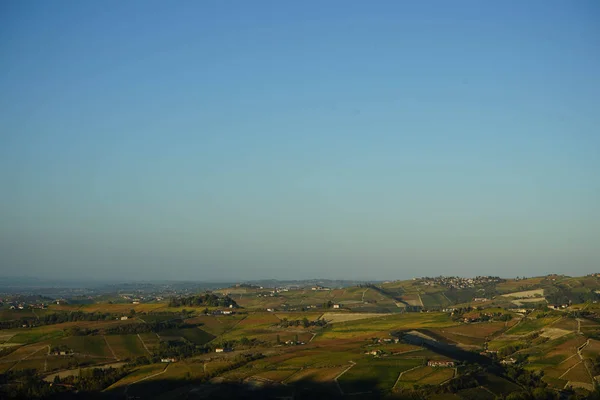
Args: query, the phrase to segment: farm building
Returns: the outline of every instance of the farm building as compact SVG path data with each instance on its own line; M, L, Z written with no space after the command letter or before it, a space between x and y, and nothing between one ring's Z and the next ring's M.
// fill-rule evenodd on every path
M429 360L427 365L431 367L454 367L455 365L454 361L436 360Z
M341 305L339 304L334 304L333 307L335 309L340 309Z
M230 352L234 350L230 348L229 348L216 348L215 351L217 353Z
M562 304L564 305L548 305L548 308L555 310L558 310L567 308L570 305L566 304Z
M122 320L126 320L129 318L127 316L123 316L119 319Z

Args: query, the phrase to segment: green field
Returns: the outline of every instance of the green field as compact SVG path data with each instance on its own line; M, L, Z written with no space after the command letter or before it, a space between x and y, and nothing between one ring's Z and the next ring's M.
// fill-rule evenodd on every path
M241 315L230 315L222 316L202 315L187 320L184 322L191 324L198 324L201 329L214 336L218 336L232 329L240 320L245 318L247 316Z
M14 343L25 344L56 339L64 336L63 330L59 329L53 329L54 326L35 328L25 331L18 331L13 337L6 342L9 343Z
M209 342L215 338L215 336L199 328L182 328L180 329L171 329L160 332L160 337L182 337L187 340L195 344L200 345L205 344Z
M139 334L140 338L145 345L151 352L156 350L160 344L160 340L159 336L155 333L143 333Z
M137 317L139 318L146 322L154 322L177 321L181 321L182 319L181 315L179 314L172 313L166 314L162 314L156 313L158 314L149 313L151 314L141 315Z
M525 319L510 329L506 332L507 334L518 335L522 335L532 333L552 324L560 319L560 317L542 317L544 318Z
M391 390L395 383L400 373L425 363L423 359L407 359L392 357L380 359L367 359L358 361L356 365L346 372L338 381L340 385L345 393L362 392L376 389L385 390Z
M103 336L73 336L65 338L52 341L52 346L65 346L72 350L76 354L86 355L96 357L113 358L112 354L106 343L106 342Z
M424 328L446 327L458 325L458 323L451 320L448 314L442 313L428 313L424 314L416 313L405 313L370 319L336 323L329 329L319 336L319 340L328 339L336 339L368 337L369 335L396 330L402 330Z
M426 308L436 307L440 308L444 308L452 304L450 302L442 293L431 293L429 294L422 294L421 299L423 303Z
M128 335L107 335L106 340L117 357L122 360L125 359L134 359L137 357L149 355L138 336L134 334L130 334Z
M16 361L33 356L34 354L41 355L47 354L48 350L48 346L43 344L31 344L33 345L23 346L18 348L9 354L1 358L0 361L5 362L12 361Z
M479 387L475 388L463 390L458 393L461 399L466 400L495 400L496 396L483 388Z
M503 378L490 374L486 374L484 379L483 384L487 389L499 395L506 395L513 392L522 390L521 387Z
M285 380L300 370L298 369L276 369L265 371L255 375L255 377L264 379L275 382L281 382Z
M151 364L138 367L132 372L124 378L113 384L113 385L106 389L108 392L116 390L122 389L126 386L136 381L164 370L166 364Z

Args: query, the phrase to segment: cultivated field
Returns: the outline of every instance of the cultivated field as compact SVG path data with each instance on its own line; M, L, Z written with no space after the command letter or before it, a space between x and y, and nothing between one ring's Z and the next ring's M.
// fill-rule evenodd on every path
M395 384L400 373L424 364L424 360L417 358L405 358L387 357L389 358L377 359L361 360L337 380L345 393L362 392L376 389L391 390Z
M128 335L108 335L105 337L108 344L118 359L122 360L127 359L134 359L137 357L150 355L145 349L141 340L136 334L130 334Z
M554 323L558 321L562 317L544 317L542 318L526 318L521 321L516 325L509 329L506 333L513 335L522 335L531 333L541 329Z
M398 383L402 386L408 387L412 387L415 385L421 385L425 384L438 385L452 378L455 374L455 368L436 368L425 366L417 368L407 371L402 374Z
M335 323L353 321L366 319L373 318L383 317L391 314L364 313L345 313L329 312L325 312L322 317L324 319L329 323Z
M536 297L543 297L544 295L544 289L536 289L534 290L530 290L515 292L504 294L501 296L506 297L512 297L516 298L521 299Z
M445 328L440 330L440 332L447 332L452 334L472 337L479 338L485 338L493 335L505 329L505 322L484 322L482 323L475 323Z
M112 358L114 357L108 346L104 336L72 336L52 341L52 346L65 346L73 351L74 353L88 356L104 358Z
M329 382L333 381L335 377L339 375L345 368L343 367L338 367L328 368L308 368L300 370L287 378L285 381L286 384L297 383L303 381L307 381L320 383L325 382Z
M204 315L204 307L166 307L168 303L61 305L61 310L112 312L111 320L71 322L26 328L0 330L0 372L36 369L49 381L95 367L125 367L127 375L105 390L120 395L169 399L192 397L191 391L219 387L205 383L225 382L248 385L258 391L266 388L308 394L317 387L331 396L342 393L349 398L383 397L394 392L408 393L417 387L425 391L461 376L469 369L462 364L486 350L499 354L483 353L494 358L516 357L523 368L543 373L542 378L551 388L562 389L566 386L592 388L593 362L600 355L600 341L595 339L600 326L597 320L600 306L591 302L572 306L560 313L536 304L536 311L516 315L510 301L544 301L543 294L553 278L559 280L584 293L592 278L575 279L556 277L502 282L497 290L503 294L488 302L473 302L473 298L487 294L487 288L473 287L457 290L439 285L425 286L419 280L386 283L380 287L353 287L319 291L291 290L269 295L270 291L245 288L230 292L243 308L236 308L234 315ZM523 389L498 366L478 373L479 387L457 389L457 393L426 394L420 397L442 400L501 398ZM451 345L444 349L423 347L409 343L411 331ZM124 331L153 330L138 334L114 334L108 328L132 324L145 324ZM427 360L456 360L458 368L433 368L427 366ZM0 308L0 316L6 321L34 313L26 310L22 313ZM425 307L424 312L395 306L394 297L403 299L406 303ZM129 314L133 308L136 316L125 321L116 320L115 315ZM68 355L49 354L52 347L58 347ZM484 316L492 321L464 323L465 317L480 321ZM327 301L342 305L340 310L327 308ZM174 363L157 363L163 357L175 357ZM216 353L217 347L232 347L232 352ZM501 322L500 314L514 316L511 320ZM457 308L453 315L440 309L448 307ZM319 319L327 321L325 326L309 323ZM476 308L458 310L457 301L464 305ZM153 323L171 321L171 328ZM452 380L453 385L460 386L464 381ZM224 308L210 307L210 312ZM52 307L42 313L53 313ZM294 323L282 324L283 319Z

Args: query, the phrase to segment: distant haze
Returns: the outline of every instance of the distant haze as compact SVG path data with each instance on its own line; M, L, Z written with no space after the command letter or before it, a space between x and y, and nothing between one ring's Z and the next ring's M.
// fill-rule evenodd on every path
M108 1L98 2L3 2L0 14L0 275L65 278L212 280L335 278L342 279L397 279L428 275L540 275L553 272L580 275L600 269L600 9L597 1L379 1L266 1Z

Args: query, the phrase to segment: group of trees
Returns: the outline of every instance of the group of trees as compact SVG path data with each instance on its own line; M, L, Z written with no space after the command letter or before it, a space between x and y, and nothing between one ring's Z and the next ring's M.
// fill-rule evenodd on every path
M311 321L305 317L301 320L297 319L298 320L288 320L287 318L283 318L280 323L276 325L283 328L292 327L298 327L303 326L301 327L308 328L313 326L322 327L328 324L324 319L319 319Z
M557 304L584 303L588 301L596 301L600 300L600 295L593 290L581 290L575 291L567 287L559 286L557 285L549 290L549 293L546 293L545 296L549 304Z
M192 326L179 319L178 320L164 321L153 321L145 323L134 323L115 326L105 330L105 333L110 335L115 334L115 335L126 334L134 334L152 332L156 333L162 331L170 329L178 329Z
M478 321L483 322L494 321L508 321L512 319L514 317L510 314L499 312L494 312L492 313L480 313L479 312Z
M34 317L23 317L18 319L7 321L0 321L0 329L6 329L19 328L23 326L33 326L58 324L67 322L82 321L99 321L110 320L116 318L116 315L109 313L104 313L98 312L88 313L80 311L76 311L72 312L56 312L44 315L38 318Z
M333 307L334 303L330 300L326 302L324 302L322 307L325 309L329 309Z
M218 307L228 307L232 306L235 308L239 307L237 303L233 299L228 296L220 297L214 294L210 293L206 293L202 295L174 298L170 299L169 307L180 307L184 306L197 307L203 306Z
M131 372L130 367L126 366L120 368L113 368L103 369L97 368L86 370L81 370L80 375L69 376L62 379L56 376L53 383L45 382L36 370L31 369L10 371L0 374L0 398L15 399L28 399L61 398L66 392L77 393L80 398L88 398L87 393L98 392L106 388L122 378Z
M481 322L494 321L508 321L513 318L512 314L499 312L488 313L484 313L480 312L476 320ZM454 321L458 321L464 318L465 313L470 313L475 310L473 307L468 306L455 309L452 314L452 318Z
M10 371L0 374L0 398L13 399L37 399L49 397L57 393L63 387L53 387L48 383L43 381L34 369L27 369L23 370L18 370Z
M159 358L170 358L172 357L178 359L188 358L195 355L207 353L210 349L207 345L196 345L190 342L186 341L174 340L176 341L162 341L157 349L156 354Z
M57 375L55 378L54 383L66 384L74 386L79 392L97 392L103 390L124 377L130 372L130 368L127 365L120 368L109 368L105 369L95 368L86 370L84 369L80 371L80 375L78 376L71 375L61 379Z
M85 336L98 334L99 332L97 329L81 328L77 326L73 326L64 330L65 335L68 336Z

